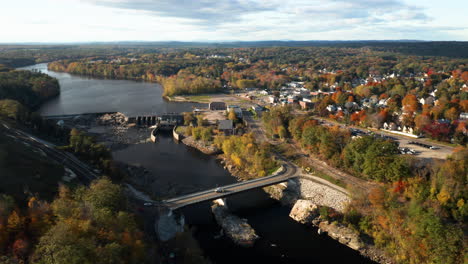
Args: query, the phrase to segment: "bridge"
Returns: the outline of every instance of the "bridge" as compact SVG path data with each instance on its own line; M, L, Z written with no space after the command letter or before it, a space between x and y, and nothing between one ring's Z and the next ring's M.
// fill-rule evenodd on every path
M241 182L220 187L208 190L190 194L162 201L162 204L166 207L172 210L178 209L190 205L207 201L214 200L250 190L264 187L284 182L292 178L298 177L297 172L297 167L288 162L283 164L281 168L273 175L256 179ZM216 192L218 188L222 189L222 192Z

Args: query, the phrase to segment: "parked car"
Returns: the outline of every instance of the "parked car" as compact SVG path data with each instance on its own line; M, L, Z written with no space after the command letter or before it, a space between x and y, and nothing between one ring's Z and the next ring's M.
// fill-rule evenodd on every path
M149 202L147 202L143 204L145 205L143 206L153 206L153 203Z

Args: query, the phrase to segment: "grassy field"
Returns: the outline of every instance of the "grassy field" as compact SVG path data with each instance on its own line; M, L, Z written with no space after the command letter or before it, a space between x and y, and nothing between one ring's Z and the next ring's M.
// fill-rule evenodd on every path
M43 153L34 152L32 148L9 137L0 130L0 193L4 193L13 196L18 201L23 201L27 199L32 195L38 195L40 199L45 199L49 200L53 198L57 192L58 183L64 175L64 170L63 166L51 162L45 157Z
M203 103L207 104L214 101L220 101L224 102L228 105L237 105L244 106L244 104L248 104L251 105L251 102L245 98L236 96L235 95L225 94L205 94L201 95L186 95L167 97L170 101L181 102L186 102Z

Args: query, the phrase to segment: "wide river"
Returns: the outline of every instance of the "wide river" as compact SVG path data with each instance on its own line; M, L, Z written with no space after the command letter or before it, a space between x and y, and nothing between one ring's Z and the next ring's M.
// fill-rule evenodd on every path
M227 197L228 207L236 214L246 219L261 237L252 248L244 248L237 246L225 237L215 239L220 230L211 213L208 202L186 207L182 210L188 224L193 227L195 236L206 255L214 263L270 263L374 263L349 248L324 235L317 235L317 228L301 225L288 217L290 208L282 206L276 201L271 199L261 189ZM61 87L61 96L51 100L40 109L41 115L59 115L98 112L122 112L129 115L149 113L178 112L187 111L201 105L165 102L161 97L162 91L158 84L117 80L104 80L48 71L46 64L39 64L22 69L42 71L58 79ZM182 144L176 144L169 135L160 135L156 143L145 143L133 145L113 153L115 159L129 164L144 166L153 175L147 191L158 195L160 189L173 189L174 193L185 193L192 189L209 188L237 181L212 157L205 155Z

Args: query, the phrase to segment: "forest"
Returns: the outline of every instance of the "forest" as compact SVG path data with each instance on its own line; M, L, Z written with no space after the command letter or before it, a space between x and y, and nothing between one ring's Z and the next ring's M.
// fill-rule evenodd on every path
M467 198L468 152L467 148L461 148L452 155L448 160L434 164L428 168L415 170L411 177L401 179L371 190L368 195L356 195L349 207L345 217L350 226L367 236L371 237L376 245L382 248L395 258L400 263L438 263L442 264L461 263L466 263L466 220L468 213Z
M143 234L138 228L135 218L127 212L127 203L120 186L113 184L109 179L103 178L93 182L89 187L70 188L61 184L57 198L50 202L31 197L26 204L17 204L13 198L5 194L0 194L0 264L32 263L50 264L55 263L151 263L147 253L148 247L145 242Z

